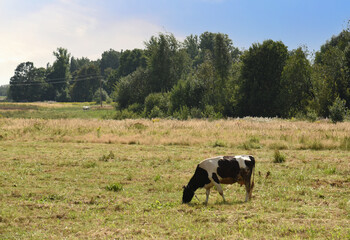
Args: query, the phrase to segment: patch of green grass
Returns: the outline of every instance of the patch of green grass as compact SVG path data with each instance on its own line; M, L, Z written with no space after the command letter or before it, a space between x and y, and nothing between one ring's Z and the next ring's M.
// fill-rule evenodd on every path
M342 139L342 140L340 144L340 148L341 150L350 151L350 137L346 136Z
M122 191L123 189L123 185L119 183L113 183L115 184L111 184L107 186L106 185L106 190L116 192Z
M212 147L215 147L213 148L218 147L226 147L227 145L224 141L220 140L216 140L212 145Z
M241 146L241 148L246 149L244 150L259 149L261 148L260 140L259 138L255 136L251 136L248 141L244 142Z
M280 152L279 150L275 150L274 155L274 161L272 162L277 163L284 163L286 160L286 156L281 153Z

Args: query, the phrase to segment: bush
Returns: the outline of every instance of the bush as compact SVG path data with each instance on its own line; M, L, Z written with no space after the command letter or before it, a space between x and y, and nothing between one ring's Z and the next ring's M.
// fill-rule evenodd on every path
M144 107L145 115L146 116L150 118L159 117L164 117L165 114L167 114L169 106L169 94L163 93L150 93L145 99Z
M106 91L103 89L102 88L101 92L99 88L98 91L97 89L93 96L93 101L97 103L98 104L102 103L101 102L101 98L100 95L102 95L102 101L106 101L110 98L109 97Z
M204 111L202 115L203 115L203 117L211 119L218 119L223 118L223 115L219 112L215 112L215 110L213 106L211 105L206 105Z
M138 114L127 109L122 109L124 110L117 110L113 118L116 120L131 119L139 118L140 116Z
M153 109L146 115L150 118L160 118L164 117L164 113L160 110L158 106L154 106Z
M187 120L189 118L190 114L188 107L185 105L181 107L180 110L173 113L173 117L177 118L175 119L183 120Z
M274 157L274 163L281 163L285 162L286 158L285 155L282 154L278 151L280 150L275 150Z
M345 115L347 110L345 104L346 106L346 101L341 99L338 97L337 97L332 106L329 107L330 117L333 123L339 122L343 122L345 117Z
M192 108L191 107L190 114L191 118L200 119L202 117L202 113L200 109L198 108L194 108L196 107Z

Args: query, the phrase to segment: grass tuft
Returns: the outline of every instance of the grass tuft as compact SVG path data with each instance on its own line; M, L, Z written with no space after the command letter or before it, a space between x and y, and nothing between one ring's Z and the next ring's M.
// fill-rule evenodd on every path
M279 150L275 150L274 155L274 161L272 162L277 163L284 163L286 160L286 156L281 153L280 152Z
M124 189L122 184L118 183L113 183L115 184L111 184L105 187L106 190L116 192L122 191Z

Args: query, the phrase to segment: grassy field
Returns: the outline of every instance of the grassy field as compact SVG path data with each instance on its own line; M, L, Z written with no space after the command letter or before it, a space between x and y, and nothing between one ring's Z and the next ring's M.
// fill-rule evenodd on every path
M94 118L103 119L110 119L114 117L115 111L111 105L104 104L102 108L98 105L94 105L93 103L65 103L47 102L25 103L12 103L0 102L0 117L11 118L24 118L57 119L66 119L77 118L90 119ZM89 106L90 110L83 111L83 106Z
M68 119L10 118L1 117L0 125L0 239L205 239L350 239L350 122L334 124L325 121L313 123L272 119L247 118L243 119L209 121L203 120L180 121L155 119L151 120L113 120L66 118ZM208 205L204 205L205 193L203 189L197 191L198 201L195 197L190 204L181 204L182 186L187 184L199 161L212 156L232 154L253 154L257 160L253 198L250 202L244 204L245 190L237 184L223 186L227 203L223 203L220 195L213 189ZM280 154L281 163L274 163L276 153Z

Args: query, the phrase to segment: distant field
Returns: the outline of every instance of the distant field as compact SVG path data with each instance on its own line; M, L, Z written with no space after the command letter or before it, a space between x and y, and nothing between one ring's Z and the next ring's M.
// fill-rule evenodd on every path
M111 120L71 118L63 119L50 119L36 117L31 119L11 118L0 117L0 239L205 239L350 239L350 123L308 122L253 118L214 121L200 120L181 121L156 119L152 120ZM213 156L231 154L253 154L256 158L255 187L252 200L244 204L245 190L238 185L223 185L227 203L223 203L220 195L213 189L208 205L203 205L205 198L205 190L197 190L198 201L195 197L189 205L181 204L182 186L187 184L200 160ZM47 108L39 104L23 110L24 112L53 113L62 106L50 110L41 110ZM276 150L285 157L285 163L274 163L274 155ZM75 110L84 115L81 106L77 106ZM11 110L0 111L2 116Z
M89 103L64 103L48 102L26 103L0 103L0 116L10 118L30 118L53 119L60 119L79 118L88 119L92 118L107 119L112 118L115 112L114 108L110 105L104 104L102 108L98 105L96 105ZM90 110L83 110L83 106L90 106Z

